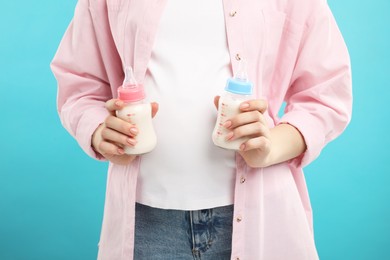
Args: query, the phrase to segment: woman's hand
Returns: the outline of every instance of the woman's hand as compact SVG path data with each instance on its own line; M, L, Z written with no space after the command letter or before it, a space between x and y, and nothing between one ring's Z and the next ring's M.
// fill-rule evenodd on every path
M128 155L124 153L124 146L135 146L137 142L135 138L138 133L137 127L115 116L116 110L122 109L125 105L123 101L116 99L112 99L106 102L106 107L110 114L100 126L95 131L92 137L92 148L112 163L125 165L131 163L137 155ZM158 103L151 103L152 109L152 117L154 117L158 110Z
M251 100L243 102L240 106L241 113L232 118L228 119L223 126L227 129L231 131L226 137L229 142L241 138L248 138L250 139L241 144L239 152L249 166L254 167L265 167L270 165L270 157L272 144L271 139L271 133L263 113L267 110L267 101L258 99L256 100ZM220 97L216 96L213 102L217 105Z
M306 144L303 137L297 128L287 123L283 122L276 126L270 129L267 124L264 114L268 106L265 100L258 99L243 102L240 106L241 113L225 122L224 127L231 131L227 136L227 140L234 140L242 137L250 139L241 144L239 152L246 162L251 167L265 167L290 160L304 153L306 149ZM218 108L219 97L217 96L213 101Z

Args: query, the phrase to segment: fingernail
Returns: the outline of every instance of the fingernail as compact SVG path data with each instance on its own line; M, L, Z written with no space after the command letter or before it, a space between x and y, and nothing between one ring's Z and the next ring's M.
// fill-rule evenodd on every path
M240 105L240 108L243 109L249 108L250 105L248 103L244 103Z
M234 134L235 133L231 132L226 135L226 140L228 140L232 139L232 138Z
M226 128L229 128L232 124L233 123L229 120L227 121L222 125Z
M121 107L123 104L123 102L119 100L115 102L115 105L119 107Z
M137 142L135 139L128 138L127 141L130 145L134 146Z
M123 155L125 153L123 149L121 148L120 148L117 150L120 155Z
M242 151L244 151L246 147L246 145L245 144L241 144L240 148L238 148Z
M130 132L133 134L137 134L138 133L138 129L133 127L134 128L130 128Z

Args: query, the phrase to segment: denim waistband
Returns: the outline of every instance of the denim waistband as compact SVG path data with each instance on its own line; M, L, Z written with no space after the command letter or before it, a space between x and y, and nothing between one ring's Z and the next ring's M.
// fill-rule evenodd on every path
M208 209L188 211L176 210L169 210L154 208L137 203L136 205L135 248L135 259L179 259L183 260L190 259L198 260L217 259L230 259L231 248L233 210L233 205L226 206Z

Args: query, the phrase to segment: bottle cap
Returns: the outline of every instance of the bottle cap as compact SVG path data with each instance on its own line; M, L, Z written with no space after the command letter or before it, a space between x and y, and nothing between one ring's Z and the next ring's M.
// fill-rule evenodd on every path
M246 95L251 95L253 90L253 83L248 80L248 77L246 67L246 62L242 60L240 60L238 65L238 69L236 74L235 74L234 78L229 78L226 85L225 90L235 94Z
M134 76L133 71L131 67L126 67L125 70L125 78L123 84L118 89L118 98L123 101L126 102L134 102L139 101L145 98L145 93L142 84L138 84Z

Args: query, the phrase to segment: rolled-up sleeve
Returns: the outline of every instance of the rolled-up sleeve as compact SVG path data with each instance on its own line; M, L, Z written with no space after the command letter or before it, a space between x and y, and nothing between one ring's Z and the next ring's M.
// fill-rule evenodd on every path
M51 64L51 68L55 76L58 83L58 94L57 99L58 111L62 123L69 133L74 137L85 152L90 156L96 159L103 159L100 155L95 153L91 146L91 137L96 128L104 121L108 114L105 108L105 103L108 99L112 98L112 94L105 66L107 66L101 51L102 47L97 38L93 21L89 8L89 3L85 0L80 0L77 4L74 16L62 40L55 56Z
M301 44L290 87L285 98L286 106L285 113L280 122L289 123L298 129L304 138L307 148L305 153L290 162L297 167L302 167L310 163L318 156L325 145L341 134L351 120L352 106L352 85L350 59L345 43L329 7L324 3L312 16L308 22Z

